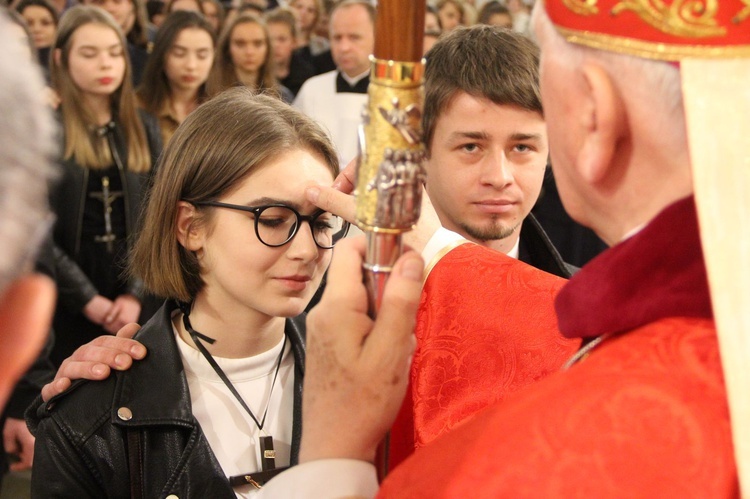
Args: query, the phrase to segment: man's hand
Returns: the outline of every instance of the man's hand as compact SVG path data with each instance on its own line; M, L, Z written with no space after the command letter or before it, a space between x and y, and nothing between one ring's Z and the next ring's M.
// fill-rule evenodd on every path
M137 341L131 339L140 328L138 324L127 324L115 336L101 336L80 347L68 358L64 360L57 372L54 380L43 387L41 391L42 397L45 402L68 389L71 384L72 380L79 379L100 380L105 379L110 375L111 369L126 370L131 367L133 360L140 360L146 356L146 348Z
M356 202L354 196L343 192L334 187L317 185L306 188L306 196L308 200L323 210L339 215L351 223L354 223L356 214ZM404 244L421 253L429 240L441 226L440 221L430 200L423 187L420 219L411 231L404 232L403 237ZM344 173L343 171L336 180L338 181Z
M103 326L106 330L112 334L116 334L121 328L128 324L138 321L141 310L141 303L137 298L129 294L124 294L118 296L114 301L111 309L105 318Z
M31 469L34 453L34 445L35 439L28 429L24 420L12 418L6 419L3 431L3 441L6 454L16 455L20 461L10 464L10 471L21 471Z
M410 359L415 346L413 332L422 284L423 260L413 251L406 252L397 262L385 289L382 307L375 322L367 314L368 304L366 290L362 282L362 266L365 250L365 241L359 237L338 242L328 274L328 285L318 306L313 309L307 320L307 350L303 408L303 434L299 462L328 458L345 458L373 461L376 448L394 420L403 400L408 381Z
M346 194L350 194L354 191L355 185L355 174L357 165L359 158L357 157L350 161L347 165L339 174L334 181L333 188L338 190Z

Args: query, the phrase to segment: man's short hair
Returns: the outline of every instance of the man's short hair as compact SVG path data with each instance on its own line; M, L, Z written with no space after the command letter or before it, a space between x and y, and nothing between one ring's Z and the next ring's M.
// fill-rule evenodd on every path
M422 121L425 143L429 152L437 118L450 104L458 92L464 92L476 98L484 98L496 104L513 106L543 114L538 78L539 48L525 36L500 27L478 25L468 28L458 27L438 41L426 55L424 111Z
M4 12L0 12L0 106L0 239L4 247L0 254L0 293L27 270L48 224L49 212L47 201L48 183L53 173L51 159L56 151L55 144L55 126L50 109L43 103L44 87L40 70L30 59L28 50L15 35Z
M360 5L365 8L369 16L371 21L374 26L376 15L376 9L372 1L368 0L343 0L333 5L330 16L332 17L335 12L343 8L350 7L356 5Z

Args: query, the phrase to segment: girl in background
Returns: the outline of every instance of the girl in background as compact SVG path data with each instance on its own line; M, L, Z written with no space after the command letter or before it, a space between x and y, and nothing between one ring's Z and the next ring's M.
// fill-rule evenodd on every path
M200 13L185 11L177 11L169 15L158 33L144 73L143 81L137 92L142 108L158 118L163 143L166 145L176 129L193 110L207 99L206 84L214 59L215 35L208 21Z
M259 93L266 93L276 96L290 104L293 99L293 94L279 83L275 76L274 64L269 33L266 24L259 18L252 14L242 13L230 21L224 28L218 42L215 62L208 83L208 94L213 96L233 86L243 85Z
M315 75L315 69L304 57L300 51L294 49L296 36L296 23L293 13L285 8L276 8L266 14L265 19L272 43L275 68L275 74L278 80L296 96L305 81Z
M347 225L339 218L321 211L307 201L304 190L312 183L331 184L337 171L337 155L325 132L308 117L273 98L236 87L204 104L188 117L172 138L155 178L132 258L132 269L153 293L168 298L161 310L136 336L148 349L149 357L103 381L84 384L54 400L54 410L37 410L35 455L31 494L36 497L192 497L223 498L248 497L284 467L296 464L301 434L301 403L304 363L304 311L330 261L335 235L345 235Z
M150 43L155 39L156 28L149 23L144 0L82 0L82 4L100 7L109 13L119 25L126 37L131 68L132 83L135 87L139 84L147 61L150 49Z
M464 5L462 0L438 0L436 4L443 32L449 32L460 25L466 25L463 7Z
M138 319L141 311L141 287L138 282L122 278L122 272L128 253L128 237L136 228L143 189L162 146L155 119L137 110L130 77L130 69L125 40L119 27L109 14L97 8L77 6L66 12L61 21L50 64L51 82L60 99L59 113L63 134L60 181L51 194L51 205L57 216L54 232L55 243L67 258L61 260L57 270L61 297L54 319L56 338L53 361L59 362L71 354L80 345L105 332L114 334L120 326Z
M320 19L324 15L323 6L321 0L292 0L287 4L294 14L297 20L297 48L305 48L306 55L311 58L324 52L330 48L328 40L324 38L317 36L314 32Z
M56 9L46 0L23 0L16 5L16 10L24 19L32 36L33 41L38 55L38 61L48 76L50 48L54 42L58 23L58 15Z
M168 0L166 7L166 13L168 17L172 12L182 11L191 11L198 12L203 14L203 6L201 0Z
M202 5L203 12L206 18L212 26L217 34L221 32L226 15L225 8L219 0L200 0Z

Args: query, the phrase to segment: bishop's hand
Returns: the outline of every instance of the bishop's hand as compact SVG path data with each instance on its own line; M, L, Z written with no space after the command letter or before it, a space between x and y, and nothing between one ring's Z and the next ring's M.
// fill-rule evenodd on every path
M382 306L375 321L368 316L367 292L363 283L362 266L366 245L362 238L344 240L337 245L328 275L328 285L320 302L309 315L307 321L307 350L303 408L303 431L300 462L331 458L344 458L373 461L376 447L390 427L401 405L407 386L410 360L415 346L413 332L422 283L423 261L415 252L409 251L400 257L386 286Z

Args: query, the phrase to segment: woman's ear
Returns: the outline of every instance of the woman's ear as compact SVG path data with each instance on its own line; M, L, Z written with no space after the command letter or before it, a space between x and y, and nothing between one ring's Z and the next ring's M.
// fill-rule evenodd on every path
M598 183L606 179L611 173L610 168L616 164L614 157L617 153L617 148L627 131L627 117L621 96L610 75L603 67L595 63L588 63L583 65L582 72L583 79L586 86L586 95L584 99L585 118L584 129L584 136L577 163L580 168L580 173L592 184Z
M53 54L54 60L56 65L59 67L61 66L62 50L58 48L53 50Z
M179 201L177 205L176 236L179 243L186 249L190 251L196 252L203 248L205 230L202 223L198 222L198 212L193 204L183 201Z

